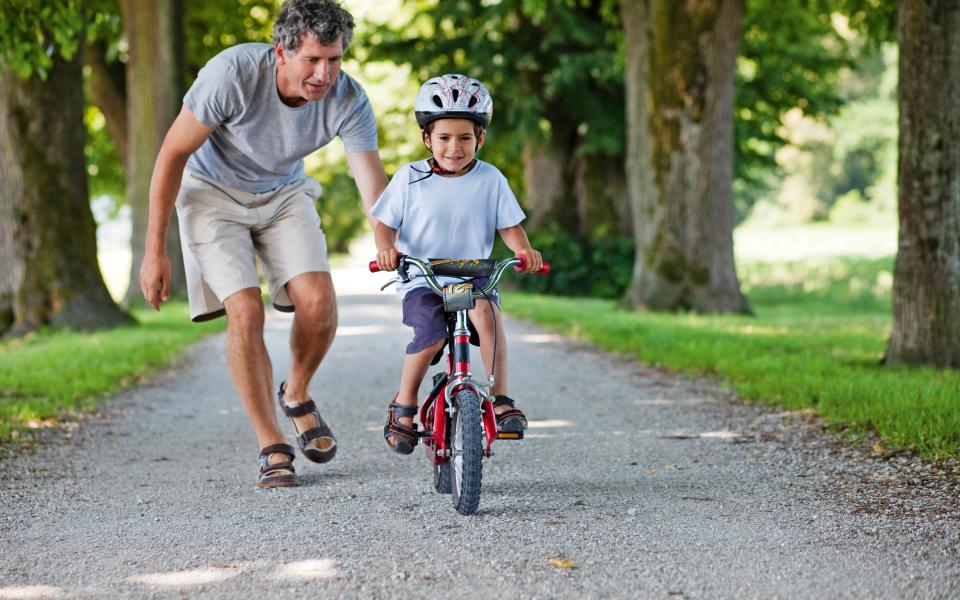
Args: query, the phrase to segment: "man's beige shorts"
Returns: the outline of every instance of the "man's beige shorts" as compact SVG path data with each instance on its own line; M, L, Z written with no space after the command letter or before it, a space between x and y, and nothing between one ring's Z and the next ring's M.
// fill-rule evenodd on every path
M255 256L259 257L269 284L270 297L275 308L287 312L294 311L284 285L296 276L308 272L329 271L326 244L314 203L322 187L309 175L271 192L253 194L233 189L191 172L185 171L176 204L185 265L191 317L193 321L205 321L225 314L223 300L245 288L260 288Z

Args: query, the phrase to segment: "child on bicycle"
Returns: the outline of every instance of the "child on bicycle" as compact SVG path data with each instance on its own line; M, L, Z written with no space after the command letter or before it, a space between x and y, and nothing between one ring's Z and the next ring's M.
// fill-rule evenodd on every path
M415 102L415 113L424 143L433 157L400 167L370 213L379 220L375 232L378 265L381 270L395 270L398 266L398 252L421 258L489 258L497 231L509 249L526 258L526 272L539 271L542 261L540 253L533 249L520 222L526 217L502 173L497 168L474 157L485 142L493 101L482 82L455 73L428 80L420 89ZM419 439L414 422L419 386L432 360L447 340L447 328L442 299L420 278L396 285L403 302L403 323L414 329L414 339L407 345L399 392L389 406L384 437L397 453L411 454ZM469 313L470 325L476 330L487 375L493 369L497 376L492 393L498 432L520 432L527 428L527 419L507 394L506 343L496 293L488 300L480 299ZM478 289L488 282L480 279L473 281ZM444 284L457 279L439 278Z

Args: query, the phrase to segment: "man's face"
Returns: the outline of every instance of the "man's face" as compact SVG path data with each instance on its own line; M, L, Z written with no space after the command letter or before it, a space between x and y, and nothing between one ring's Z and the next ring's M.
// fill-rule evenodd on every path
M433 128L430 134L424 136L424 142L432 152L437 164L448 171L457 171L468 165L474 158L478 146L482 145L485 137L485 131L481 131L479 141L476 135L473 121L467 119L454 118L437 120L433 124Z
M285 51L278 43L275 47L278 63L278 75L277 80L278 90L285 103L294 106L300 106L308 102L322 99L327 93L338 77L343 59L343 47L342 36L333 45L322 45L313 34L307 33L302 36L300 47L294 52Z

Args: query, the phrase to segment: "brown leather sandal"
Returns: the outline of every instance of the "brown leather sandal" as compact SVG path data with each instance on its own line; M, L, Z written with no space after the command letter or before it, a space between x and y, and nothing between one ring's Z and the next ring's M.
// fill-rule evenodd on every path
M521 433L527 428L528 424L527 420L523 412L515 408L515 401L510 397L503 395L496 395L492 407L507 406L511 408L499 414L495 414L498 433Z
M412 454L419 440L418 426L414 422L410 428L401 424L398 419L404 417L415 417L417 413L417 407L397 404L395 398L388 407L388 419L384 428L384 438L394 451L400 454ZM389 443L392 437L393 443Z
M336 440L330 428L321 417L313 400L309 399L304 403L293 405L288 405L285 400L286 382L282 382L277 395L279 405L286 416L290 418L299 417L312 414L316 417L317 425L301 433L294 420L294 428L297 434L297 443L301 451L307 459L317 463L325 463L333 459L336 454L337 448ZM333 443L326 449L317 448L312 441L317 439L328 439Z
M287 444L274 444L261 449L259 457L260 466L257 487L264 488L289 487L299 485L300 481L292 464L295 457L295 449ZM290 460L270 464L270 454L286 454Z

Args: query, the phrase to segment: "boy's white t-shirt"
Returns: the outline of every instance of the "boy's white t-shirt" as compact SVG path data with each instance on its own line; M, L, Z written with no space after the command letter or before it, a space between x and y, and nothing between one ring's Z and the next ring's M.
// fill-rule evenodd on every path
M491 254L497 230L517 225L526 217L503 174L494 166L479 160L471 171L459 177L445 177L434 174L428 177L430 167L426 159L400 167L372 209L371 214L389 227L400 231L396 247L401 253L422 259L433 258L488 258ZM410 289L429 286L423 278L415 278L409 283L396 285L398 293L403 297ZM458 280L452 278L438 277L441 284ZM410 274L419 273L414 267Z

